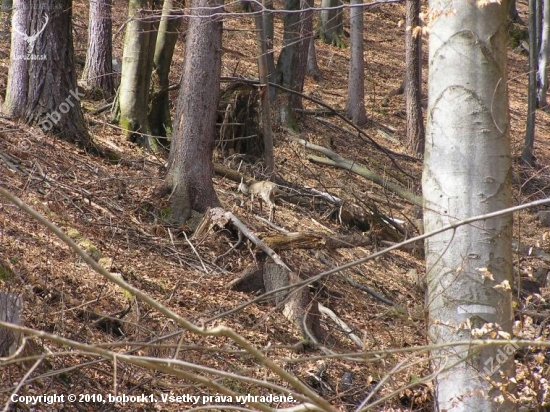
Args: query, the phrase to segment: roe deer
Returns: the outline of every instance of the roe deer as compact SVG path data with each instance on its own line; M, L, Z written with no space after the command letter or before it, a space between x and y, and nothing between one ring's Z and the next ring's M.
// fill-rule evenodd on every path
M267 181L262 181L249 184L244 183L243 179L241 179L241 182L237 190L246 195L251 195L251 203L250 208L252 211L252 205L254 201L254 197L257 196L260 204L260 211L262 211L262 200L266 202L270 208L269 219L270 222L273 221L275 205L274 201L276 190L277 192L278 187L275 183Z

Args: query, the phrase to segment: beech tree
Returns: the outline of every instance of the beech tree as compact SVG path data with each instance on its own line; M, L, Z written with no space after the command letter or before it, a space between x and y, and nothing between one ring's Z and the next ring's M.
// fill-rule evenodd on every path
M534 158L533 154L535 135L536 110L537 106L537 85L538 59L537 61L539 46L538 48L537 21L537 0L529 0L529 65L528 88L528 102L527 117L525 139L522 155L522 161L527 165L534 166Z
M511 205L511 160L507 84L507 4L494 2L482 6L470 1L430 0L430 8L435 17L431 30L429 48L430 69L429 100L425 158L423 178L425 232L429 232L465 218L501 210ZM513 317L511 289L512 282L511 215L506 215L483 220L435 235L426 241L427 305L429 316L428 336L432 343L439 344L488 337L496 339L511 337ZM513 355L515 348L503 350L496 346L488 346L479 351L463 346L453 345L431 351L433 370L438 372L436 379L436 411L507 411L515 409L509 395L514 389L509 378L514 376Z
M543 5L542 10L542 21L541 30L538 59L537 82L537 107L540 108L546 109L547 103L546 95L548 88L548 81L547 77L548 73L548 59L550 51L550 0L542 0Z
M86 57L86 61L82 76L82 80L88 87L102 89L105 98L111 97L114 93L114 82L112 62L112 25L111 14L112 0L91 0L89 12L89 29L88 48Z
M222 36L222 20L214 15L222 12L223 0L193 0L192 9L187 37L182 78L178 99L168 166L167 184L172 188L172 217L177 222L183 222L188 218L192 210L204 211L209 207L220 205L212 181L213 170L212 157L215 142L217 110L220 90Z
M157 36L153 63L152 84L153 90L150 98L151 103L148 117L152 135L170 137L172 133L172 124L170 112L169 97L169 78L170 68L175 47L177 41L182 20L181 12L182 14L183 1L171 0L164 0L162 15Z
M351 32L350 39L350 61L348 82L347 103L345 111L348 118L358 125L364 125L367 121L364 102L364 62L363 39L364 26L363 15L362 0L351 0L350 17L350 27Z
M86 127L80 104L81 94L78 89L74 59L72 24L72 0L15 0L13 4L14 8L12 23L12 38L8 84L3 111L9 116L20 119L31 125L37 125L44 133L51 133L65 140L87 147L91 146L91 139Z
M149 102L149 93L158 25L158 19L151 14L157 2L152 0L130 0L128 12L129 21L127 23L124 44L121 79L118 97L115 107L115 119L125 131L127 138L141 146L154 151L157 149L157 143L155 138L151 136L147 110Z

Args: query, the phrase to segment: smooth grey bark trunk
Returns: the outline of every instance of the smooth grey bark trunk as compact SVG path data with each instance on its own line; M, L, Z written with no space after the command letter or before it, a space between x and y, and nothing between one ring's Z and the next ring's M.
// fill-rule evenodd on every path
M537 93L536 89L537 57L538 53L536 27L537 27L537 0L529 0L529 69L528 92L528 107L525 140L522 155L522 160L526 165L533 166L534 162L533 152L535 136L536 108L536 103Z
M0 321L11 323L17 325L21 325L21 314L23 310L23 298L18 294L10 292L0 292ZM0 356L4 357L13 355L21 342L21 333L10 330L11 329L0 328Z
M420 26L419 16L420 10L420 0L406 0L406 25L407 29L405 35L405 90L407 121L407 135L406 139L408 148L418 154L423 154L425 142L425 135L421 103L422 68L421 63L421 37L416 28Z
M188 218L192 210L204 211L209 207L220 205L212 183L213 168L212 157L215 142L217 110L220 90L222 36L222 20L218 17L209 17L210 15L223 12L223 0L193 0L192 9L186 43L183 74L179 93L168 167L167 184L172 187L172 216L175 222L183 222Z
M31 125L37 125L43 133L50 133L62 139L87 147L91 147L91 139L86 127L80 104L82 94L77 90L76 72L74 64L73 36L72 31L72 0L33 0L19 1L15 0L14 5L17 9L13 14L12 29L12 49L10 57L9 83L4 108L5 112L26 122Z
M121 80L115 112L115 118L124 130L127 138L141 146L153 151L158 149L157 141L151 135L147 112L152 68L158 25L157 19L152 14L154 4L153 0L130 0L128 13L129 19L126 28L123 56Z
M350 60L347 95L346 116L352 120L356 125L364 125L367 121L364 100L364 61L363 38L364 27L363 14L362 0L351 0L350 17Z
M89 88L97 88L103 91L104 97L107 99L114 95L115 82L112 64L112 21L111 14L112 0L91 0L89 12L89 29L88 48L86 57L86 61L82 76L82 80Z
M550 0L543 0L543 8L542 29L540 47L538 59L537 84L537 108L546 108L547 102L546 94L548 89L548 59L550 51Z
M169 74L174 51L183 17L182 16L183 1L171 0L164 0L162 15L157 36L153 63L152 84L153 91L150 97L151 102L148 117L152 134L156 136L171 137L172 133L172 123L170 111L169 90Z
M493 3L481 8L468 1L430 0L430 8L435 13L441 12L431 27L429 51L430 72L428 116L423 181L425 233L462 219L501 210L511 205L511 159L507 83L507 2ZM429 315L428 337L433 344L470 340L474 337L499 339L499 332L511 335L513 318L511 288L512 282L511 215L483 220L435 235L426 240L427 304ZM493 346L476 351L466 346L452 346L431 351L433 371L438 371L436 379L436 411L512 411L516 409L506 393L514 393L514 345L510 344L506 349ZM452 6L456 13L444 13Z

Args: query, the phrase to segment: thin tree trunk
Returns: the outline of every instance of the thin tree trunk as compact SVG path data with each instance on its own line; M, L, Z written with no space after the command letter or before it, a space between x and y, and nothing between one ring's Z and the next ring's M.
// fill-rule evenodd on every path
M322 78L321 72L318 65L316 53L315 40L313 35L309 40L309 46L308 57L307 61L306 74L311 77L318 83Z
M89 14L89 31L88 48L86 57L86 61L82 76L82 80L88 87L102 90L105 98L111 97L114 93L114 75L112 65L112 23L111 14L112 0L91 0Z
M274 40L274 20L273 13L268 10L273 10L274 6L273 4L273 0L262 0L262 4L264 8L264 11L262 15L263 19L263 27L264 33L266 40L267 54L266 54L268 73L268 77L270 82L274 82L276 75L276 68L275 64L273 44ZM276 90L272 89L270 94L270 98L272 101L275 97L275 91Z
M295 90L300 93L303 93L304 85L305 81L308 58L310 39L313 34L313 12L309 10L312 4L312 0L300 0L300 7L303 11L300 14L301 23L300 30L300 40L298 44L298 62L295 75ZM301 95L295 94L290 97L290 104L293 109L303 109Z
M534 161L533 153L535 134L536 108L536 83L537 61L537 43L536 26L537 14L536 10L537 0L529 0L529 73L528 96L528 108L525 141L522 156L523 163L533 167Z
M301 39L300 40L301 18L300 13L294 12L292 13L286 13L283 18L284 22L283 47L278 59L276 71L277 71L277 83L281 86L295 90L300 88L296 81L297 77L297 69L299 65L299 59ZM291 96L287 95L278 94L276 105L280 124L291 129L296 129L296 120L293 108L294 101ZM285 10L294 11L300 10L300 0L285 0Z
M430 8L437 17L431 26L428 123L423 179L425 232L430 232L462 219L505 209L511 205L511 160L507 84L507 3L494 3L481 7L472 2L464 1L459 2L430 0ZM426 240L427 306L429 314L428 336L433 345L488 337L511 336L513 319L511 287L513 281L511 241L512 216L505 215L440 233ZM433 370L438 372L436 379L436 410L503 412L517 409L510 399L514 393L514 344L505 347L487 346L479 350L463 346L452 346L431 350ZM454 13L444 12L452 5Z
M405 90L407 118L407 145L409 149L418 154L422 154L424 150L425 135L421 104L421 59L421 36L419 30L417 29L420 25L419 19L420 7L420 0L406 0L406 30L405 37L406 49Z
M351 0L350 17L351 34L350 37L350 59L347 100L346 114L356 125L363 125L367 122L367 118L365 110L364 97L364 65L363 34L364 28L363 15L362 0Z
M537 85L537 108L546 108L547 102L546 94L548 89L548 78L547 80L548 72L548 59L550 51L550 0L543 0L543 20L542 29L540 50L538 58Z
M220 90L222 35L222 20L218 17L207 17L213 14L222 12L223 0L195 0L192 5L193 14L190 19L186 45L182 81L177 104L176 117L168 165L167 184L172 187L172 216L175 221L181 223L188 218L192 210L204 211L209 207L220 206L212 181L213 170L212 157L215 142L217 110Z
M175 47L177 41L182 20L181 16L183 5L183 1L171 0L164 0L162 16L156 41L155 51L153 63L152 84L153 90L150 98L151 102L148 117L152 134L156 136L170 137L172 134L172 123L170 111L169 90L169 73Z
M263 13L255 14L255 20L257 35L257 39L259 51L258 65L259 69L259 79L262 85L262 89L260 93L261 105L261 112L264 148L264 159L266 167L266 174L271 177L274 173L275 167L273 148L273 142L271 118L271 107L269 87L269 72L267 58L267 41L264 29L264 20Z
M321 5L322 9L320 17L320 22L319 33L320 37L324 42L341 48L346 46L342 39L343 33L343 12L342 8L336 8L343 5L342 4L341 0L322 0Z

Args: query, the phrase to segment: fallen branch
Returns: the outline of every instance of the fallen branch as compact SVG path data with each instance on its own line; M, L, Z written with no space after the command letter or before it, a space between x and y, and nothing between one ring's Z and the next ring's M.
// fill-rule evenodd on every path
M331 236L319 233L305 233L295 232L290 234L267 236L263 238L264 243L275 250L310 249L326 249L349 248L364 246L369 246L373 244L373 240L368 236L358 235L342 236Z
M326 307L320 303L318 303L318 307L320 314L324 314L334 321L348 336L361 350L365 349L364 345L361 339L357 335L353 333L352 329L341 319L330 309Z
M236 228L247 238L265 253L278 265L290 272L291 270L282 260L279 255L264 242L247 228L233 213L226 211L222 208L216 207L208 210L205 214L202 221L198 226L192 238L196 238L206 234L212 227L216 226L223 228L230 224Z
M423 207L422 198L404 188L389 182L385 179L377 174L369 170L364 166L344 158L338 154L329 149L319 145L313 144L302 139L289 137L289 140L293 141L302 145L306 148L314 150L326 155L329 159L311 155L306 158L315 163L323 164L343 168L341 169L349 170L369 180L398 195L411 203L420 207Z

